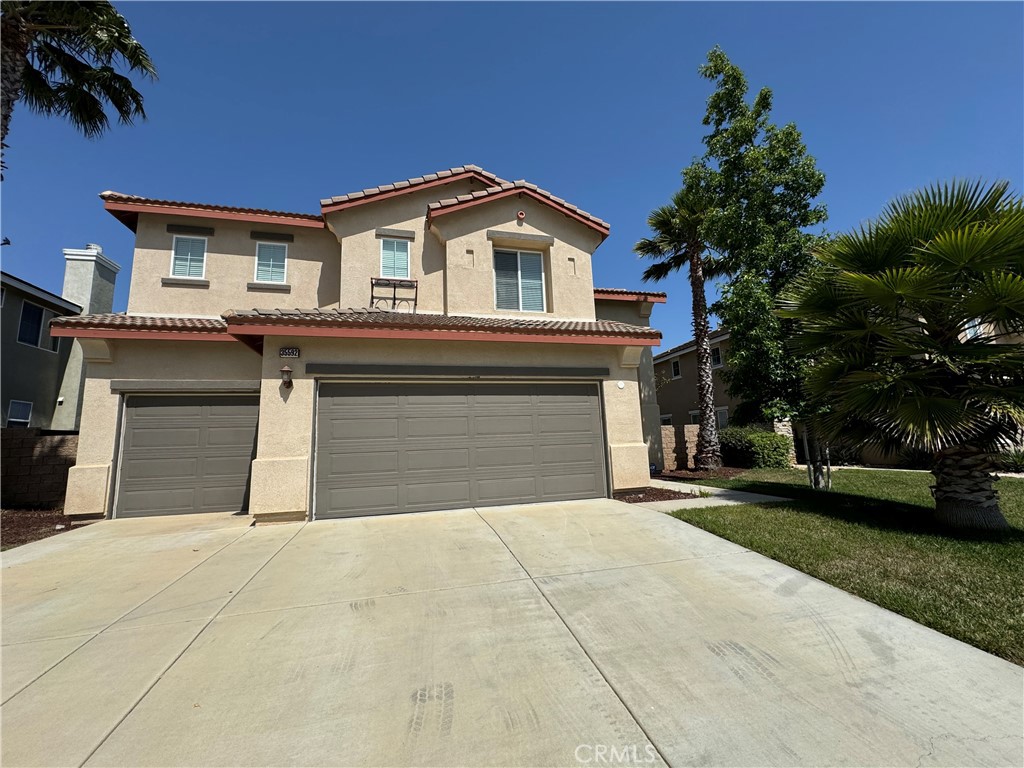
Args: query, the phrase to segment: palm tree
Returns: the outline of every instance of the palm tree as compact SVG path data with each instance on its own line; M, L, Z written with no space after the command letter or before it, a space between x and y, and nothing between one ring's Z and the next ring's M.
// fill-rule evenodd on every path
M998 529L1007 528L994 487L995 452L1006 449L1024 425L1024 249L1024 199L1009 192L1005 181L989 185L957 181L911 193L889 204L878 220L826 244L815 253L822 267L802 279L781 298L781 314L799 321L798 348L816 356L807 384L811 399L824 410L817 423L833 438L840 435L890 450L901 447L932 453L936 519L956 527Z
M129 71L155 79L156 70L145 48L134 38L127 22L107 0L91 0L84 2L22 2L3 0L0 18L0 49L2 64L0 142L5 144L15 103L21 100L33 111L46 116L55 115L66 118L87 137L98 137L110 126L104 105L113 106L122 124L132 124L135 118L145 119L142 96L133 86L131 80L115 70L115 65L127 66Z
M722 462L715 411L708 315L705 293L705 281L712 263L708 255L708 248L699 235L699 229L707 210L705 201L699 193L685 187L674 195L671 204L655 209L648 218L648 225L654 236L639 241L633 249L639 256L657 260L643 272L643 281L659 281L684 267L688 267L692 298L693 331L697 349L698 392L700 421L694 464L697 469L710 470L719 468Z

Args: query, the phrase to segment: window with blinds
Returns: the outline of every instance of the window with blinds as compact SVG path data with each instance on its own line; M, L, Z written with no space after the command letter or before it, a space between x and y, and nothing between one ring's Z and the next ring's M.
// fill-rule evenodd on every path
M543 254L531 252L495 250L494 255L495 279L495 305L497 309L540 312L545 312L545 290L543 264Z
M256 249L256 270L255 281L260 282L285 283L286 277L287 245L280 243L268 243L258 242Z
M386 239L381 239L381 276L389 278L402 278L406 279L410 278L409 267L409 244L408 240Z
M175 236L173 245L172 276L176 277L197 278L203 278L205 273L205 258L207 242L205 238L183 237Z

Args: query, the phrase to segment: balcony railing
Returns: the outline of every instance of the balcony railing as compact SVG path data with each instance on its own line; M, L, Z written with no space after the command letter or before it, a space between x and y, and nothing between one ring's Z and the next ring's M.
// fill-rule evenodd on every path
M370 307L392 311L401 311L416 312L418 295L418 284L416 280L390 278L371 278L371 292Z

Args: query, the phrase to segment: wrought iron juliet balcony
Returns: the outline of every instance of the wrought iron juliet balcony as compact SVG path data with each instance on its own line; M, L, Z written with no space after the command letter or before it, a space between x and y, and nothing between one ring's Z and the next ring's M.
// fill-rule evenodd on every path
M370 307L375 308L395 311L402 310L416 313L418 294L418 284L416 280L392 278L371 278L371 292Z

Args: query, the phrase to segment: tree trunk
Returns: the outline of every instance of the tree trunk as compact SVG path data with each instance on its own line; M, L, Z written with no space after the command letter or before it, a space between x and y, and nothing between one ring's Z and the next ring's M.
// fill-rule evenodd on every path
M809 485L813 490L831 490L830 481L826 482L822 452L820 443L810 432L809 427L805 422L803 432L803 442Z
M936 480L932 493L936 503L935 517L942 524L961 529L980 530L1008 530L1010 526L1001 512L993 482L998 478L992 473L996 466L991 454L969 446L960 446L937 453L932 472Z
M697 470L714 470L721 467L722 462L715 410L712 365L709 340L709 327L701 251L695 250L689 254L689 276L692 294L692 315L697 354L697 383L700 419L694 464Z
M24 70L27 64L27 54L29 46L29 37L23 19L6 12L0 20L0 158L5 147L14 106L21 96Z

